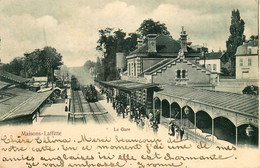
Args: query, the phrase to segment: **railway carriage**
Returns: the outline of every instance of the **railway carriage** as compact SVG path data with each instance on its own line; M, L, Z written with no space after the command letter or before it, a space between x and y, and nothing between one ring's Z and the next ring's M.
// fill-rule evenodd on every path
M78 80L73 74L71 77L71 89L74 90L80 90L80 85Z

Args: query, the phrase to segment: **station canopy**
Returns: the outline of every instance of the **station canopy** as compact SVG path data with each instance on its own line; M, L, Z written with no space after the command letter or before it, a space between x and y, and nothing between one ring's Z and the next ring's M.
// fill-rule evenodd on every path
M134 90L137 90L151 88L157 88L158 86L158 84L150 83L141 83L135 82L124 80L116 80L112 81L96 81L103 85L107 87L111 87L130 92Z
M0 69L0 77L1 77L14 82L17 83L24 83L29 81L29 79L24 78L11 73L5 71Z
M184 86L179 86L173 85L175 86L163 86L161 91L157 92L157 95L163 95L171 97L181 98L181 99L196 103L203 104L223 109L230 111L237 112L237 113L249 115L254 117L258 117L258 96L256 95L241 94L235 93L226 92L210 90L196 88Z
M10 85L12 84L9 83L5 83L7 82L0 81L0 90L5 88Z
M28 90L17 88L14 87L6 90L3 92L1 92L2 97L4 97L0 101L0 121L2 121L12 119L19 117L30 115L35 112L36 109L51 95L54 90L49 90L45 92L40 93L34 92Z

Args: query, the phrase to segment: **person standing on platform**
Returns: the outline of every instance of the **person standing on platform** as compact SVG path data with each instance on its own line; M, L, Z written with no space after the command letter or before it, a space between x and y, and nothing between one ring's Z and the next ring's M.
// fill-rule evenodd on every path
M69 110L67 103L66 101L65 108L65 112L68 112Z
M150 127L150 122L147 116L147 114L144 119L144 122L146 130L148 130L151 126Z
M175 125L174 120L171 120L169 124L169 135L174 136L175 136Z
M156 135L158 131L159 126L158 125L156 121L153 121L153 125L152 126L154 134Z
M116 100L114 98L112 104L114 110L115 110L116 102Z
M156 110L155 119L158 124L160 124L160 111L158 110Z
M182 141L184 133L184 129L182 127L180 130L180 140Z
M118 101L116 105L116 111L118 117L120 114L120 103Z
M109 99L108 92L106 95L107 103L109 103Z
M175 128L175 138L178 142L179 138L179 127L177 125Z
M124 119L125 117L125 108L122 102L121 105L122 106L120 106L123 117Z
M150 122L149 126L152 127L154 119L153 114L154 113L149 113L149 124Z
M130 106L128 104L126 107L126 116L128 116L128 114L130 111Z

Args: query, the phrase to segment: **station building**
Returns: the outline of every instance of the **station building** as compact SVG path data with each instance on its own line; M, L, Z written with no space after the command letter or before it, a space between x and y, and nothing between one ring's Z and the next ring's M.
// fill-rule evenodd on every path
M127 71L121 73L121 80L111 81L97 81L102 85L110 90L113 95L122 94L126 96L128 105L137 104L144 106L146 110L146 114L153 113L155 116L155 111L159 111L161 116L162 122L167 123L174 119L177 124L185 129L190 138L198 138L202 141L212 142L216 142L216 139L225 140L234 144L246 143L258 145L258 96L231 93L215 91L215 87L219 85L220 65L220 60L221 54L208 54L207 58L206 68L198 63L202 55L202 51L196 50L189 45L186 32L182 29L179 41L173 39L169 36L161 35L149 35L146 44L138 43L138 48L126 57ZM208 133L207 139L201 132ZM249 138L251 142L244 142ZM214 58L212 62L210 57ZM226 131L226 134L221 134Z

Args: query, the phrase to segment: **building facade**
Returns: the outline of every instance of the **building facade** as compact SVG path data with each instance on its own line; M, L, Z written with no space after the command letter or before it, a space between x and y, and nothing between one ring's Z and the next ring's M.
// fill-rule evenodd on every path
M258 79L258 74L259 58L258 53L259 55L258 44L258 39L256 40L250 41L246 43L245 43L237 48L236 57L236 79Z
M223 52L212 52L210 53L205 53L205 55L202 55L202 56L199 61L199 64L203 66L210 71L215 72L221 73L221 58L223 54L221 53Z
M127 67L127 76L137 77L147 69L154 65L159 63L159 62L167 60L171 60L178 57L178 53L182 47L183 51L184 49L186 59L195 61L199 59L201 52L193 49L188 45L192 43L187 42L187 35L183 28L180 37L180 41L174 40L171 36L163 35L158 35L152 34L148 35L147 41L144 45L142 41L138 41L138 48L127 56L126 55Z

